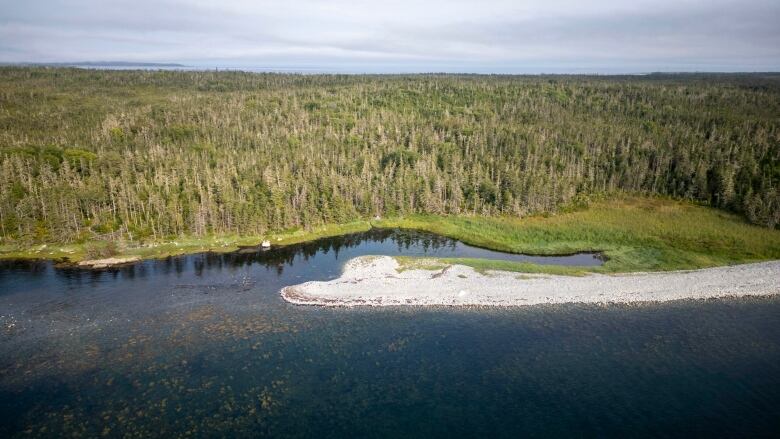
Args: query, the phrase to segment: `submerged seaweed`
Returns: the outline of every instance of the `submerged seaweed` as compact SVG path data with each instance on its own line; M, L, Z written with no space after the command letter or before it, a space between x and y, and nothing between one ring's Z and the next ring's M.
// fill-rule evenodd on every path
M646 306L556 305L520 309L448 308L327 309L292 306L277 295L283 285L338 277L342 262L362 254L424 254L424 234L356 238L257 254L188 256L95 273L45 268L0 270L0 437L188 437L218 436L367 437L642 435L696 435L759 436L778 431L780 397L780 298L673 302ZM447 250L453 241L426 240L429 249Z

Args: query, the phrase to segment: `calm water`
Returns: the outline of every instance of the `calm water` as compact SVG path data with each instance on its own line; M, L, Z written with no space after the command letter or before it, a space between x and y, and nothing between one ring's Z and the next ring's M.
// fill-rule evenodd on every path
M419 233L376 231L264 252L251 250L225 255L202 254L146 262L105 272L54 269L50 263L0 263L0 437L52 436L167 437L241 436L338 437L698 436L769 437L780 431L780 298L675 302L661 305L623 306L543 306L513 309L441 308L326 309L288 305L277 294L282 286L305 281L335 278L346 260L364 254L521 258L469 247L452 240ZM580 255L555 263L599 264L594 255Z

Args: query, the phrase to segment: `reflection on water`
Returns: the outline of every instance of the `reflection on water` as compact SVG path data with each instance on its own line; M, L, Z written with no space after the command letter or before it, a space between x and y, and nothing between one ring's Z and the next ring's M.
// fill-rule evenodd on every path
M543 264L581 266L596 266L604 264L602 257L595 253L581 253L565 256L536 256L503 253L466 245L456 240L422 232L380 229L374 229L368 232L323 239L317 241L265 250L256 247L246 248L230 253L203 253L142 262L106 270L86 270L78 268L60 268L53 271L51 262L41 261L0 261L0 285L6 292L13 291L12 282L22 282L18 288L29 289L31 280L41 281L42 277L53 276L65 278L67 283L87 283L110 279L125 280L152 276L187 275L201 276L208 271L219 271L257 265L283 275L285 268L307 263L316 256L327 257L343 262L354 257L369 254L496 259ZM311 278L331 277L338 274L341 264L327 263L307 266Z
M277 292L286 284L337 277L346 260L368 253L470 257L520 257L471 248L443 237L407 232L377 231L263 252L253 248L230 254L201 254L140 263L107 271L59 270L44 262L3 262L0 275L0 437L53 436L195 436L392 437L485 436L771 436L780 426L780 298L686 302L637 306L545 306L515 309L439 308L329 309L293 306L282 301Z

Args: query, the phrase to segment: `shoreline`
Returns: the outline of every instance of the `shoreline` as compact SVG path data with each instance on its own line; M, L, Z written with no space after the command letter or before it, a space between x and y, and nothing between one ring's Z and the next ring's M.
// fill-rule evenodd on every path
M123 248L117 253L105 258L91 258L86 255L85 248L100 241L92 241L82 244L61 244L55 243L39 244L23 247L14 247L4 252L0 246L0 261L50 261L54 263L88 270L117 267L133 263L170 257L208 253L230 253L252 248L259 248L264 240L269 240L273 248L315 241L319 239L364 232L372 229L372 224L366 220L340 224L331 224L315 228L309 231L301 230L290 232L269 233L264 235L220 235L204 237L181 237L168 241L154 241L147 243L131 241L119 243Z
M78 245L50 243L9 251L0 251L0 261L36 261L51 262L60 267L74 268L97 271L131 265L135 263L180 256L184 256L211 253L218 254L239 253L261 249L261 244L266 240L272 245L261 250L277 249L292 245L309 243L324 239L345 236L367 232L371 230L396 230L438 234L423 228L411 228L399 226L375 224L371 221L358 221L352 223L329 225L306 232L281 233L261 236L193 238L184 237L178 240L146 243L125 242L126 248L110 256L100 258L88 257L83 250L85 244ZM442 234L440 236L458 240L471 247L509 254L536 257L563 257L584 254L592 254L605 263L610 259L605 250L595 250L590 248L531 252L514 252L498 249L488 245L467 243L454 236ZM471 258L489 263L507 263L519 266L538 265L542 271L549 270L553 272L559 268L568 266L509 260ZM589 270L599 269L604 265L575 267ZM92 241L85 245L96 243Z
M447 265L443 267L403 269L395 258L384 256L365 256L349 260L339 278L327 282L316 281L285 287L280 292L283 299L291 304L335 307L372 306L521 306L572 303L619 303L660 302L684 299L704 299L724 297L762 296L780 294L780 260L765 262L684 271L642 272L605 275L597 273L575 276L521 273L489 270L483 274L463 265Z
M447 263L468 265L480 271L491 270L559 274L652 272L695 269L774 260L780 260L780 232L745 223L743 219L727 212L674 200L618 194L609 201L596 201L581 209L548 216L525 216L437 215L415 214L405 216L368 219L364 218L350 223L328 224L308 229L280 230L248 235L237 234L173 237L151 241L89 241L81 243L24 244L0 239L0 260L48 260L57 264L77 266L79 262L99 258L137 258L142 261L199 253L228 253L258 246L268 240L272 248L380 229L397 229L428 233L456 240L473 247L514 254L548 256L598 252L607 260L599 267L539 265L499 259L458 258Z

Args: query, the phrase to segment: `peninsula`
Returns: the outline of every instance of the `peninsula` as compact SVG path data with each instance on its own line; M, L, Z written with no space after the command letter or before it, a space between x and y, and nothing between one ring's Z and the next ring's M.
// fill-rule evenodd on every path
M394 257L358 257L347 263L341 278L325 282L315 281L283 288L281 294L286 301L300 305L345 306L442 305L447 306L519 306L568 303L614 303L659 302L684 299L697 299L770 295L780 293L780 261L769 262L686 271L632 273L608 275L593 273L581 276L541 274L521 274L503 271L491 271L480 272L470 267L456 264L438 264L430 259L411 269L405 269Z

